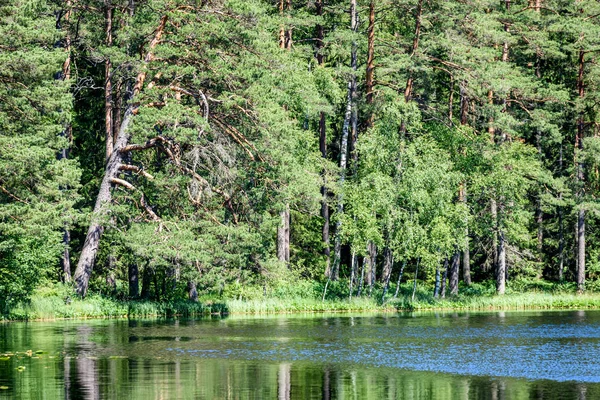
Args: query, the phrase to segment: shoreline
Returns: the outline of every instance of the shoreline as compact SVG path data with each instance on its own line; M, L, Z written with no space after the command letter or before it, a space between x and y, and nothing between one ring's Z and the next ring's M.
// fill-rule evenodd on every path
M506 294L502 296L491 295L460 295L454 298L436 299L426 297L416 298L413 303L407 296L388 300L383 304L372 298L363 298L324 300L310 298L284 299L270 298L255 300L214 300L207 299L202 302L181 301L165 302L130 300L117 300L96 295L83 300L75 299L67 305L60 297L34 297L28 305L15 307L6 315L0 318L0 322L42 322L75 320L126 319L194 318L216 316L255 316L330 313L387 313L452 311L463 312L582 310L600 310L600 293L586 293L582 294L564 293L525 292L521 293Z

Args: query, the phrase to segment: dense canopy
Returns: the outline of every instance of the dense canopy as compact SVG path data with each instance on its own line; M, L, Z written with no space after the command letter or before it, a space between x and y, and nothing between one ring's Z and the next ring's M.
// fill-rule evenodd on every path
M599 98L600 3L586 0L487 1L239 0L17 0L0 2L0 308L5 309L48 282L71 282L81 297L92 291L133 298L182 298L207 293L236 297L262 296L299 281L336 282L350 295L371 295L375 286L391 297L387 289L408 278L435 283L435 296L452 295L473 282L492 281L501 295L514 279L573 281L579 292L600 287L600 234L597 228L600 155Z

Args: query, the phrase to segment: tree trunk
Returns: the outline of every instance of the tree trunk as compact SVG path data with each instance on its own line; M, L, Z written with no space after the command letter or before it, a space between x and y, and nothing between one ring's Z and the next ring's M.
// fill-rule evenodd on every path
M113 124L113 118L112 116L113 108L111 66L111 62L110 58L106 58L105 63L105 79L104 83L105 107L105 129L106 161L108 162L114 149ZM105 22L106 26L105 33L105 43L107 47L112 46L112 15L113 9L111 4L111 0L105 0Z
M322 201L321 204L321 216L323 217L322 238L324 246L323 252L326 257L326 266L325 277L330 278L331 271L330 258L330 219L329 206L327 200L327 192L325 172L323 170L323 184L321 188ZM322 158L327 160L326 116L324 112L320 112L319 127L319 145ZM324 55L322 54L324 35L324 27L319 23L316 27L316 57L318 65L323 67L324 61ZM322 0L317 0L315 3L317 16L323 16L323 7Z
M376 261L377 249L375 244L370 240L367 245L368 258L367 281L369 288L369 296L371 296L372 292L376 279Z
M495 271L497 270L498 260L498 217L497 202L493 197L490 202L490 207L492 222L492 270Z
M440 288L440 282L441 278L440 273L440 266L438 262L436 265L435 278L434 289L434 293L433 296L436 300L439 296Z
M454 91L454 81L453 76L450 76L449 92L448 107L448 117L449 121L452 121L453 117L453 111Z
M357 296L360 296L363 288L364 282L365 271L365 267L366 261L365 262L366 257L363 257L363 262L361 266L361 273L358 288Z
M351 300L353 292L354 280L356 279L357 271L357 259L355 251L353 249L352 253L352 257L351 274L349 282L349 297Z
M416 295L417 280L419 267L420 259L417 259L417 262L415 271L413 287L412 296L412 300L414 303L415 293Z
M292 35L292 26L290 23L289 25L285 35L285 47L287 50L291 50L292 42L293 44ZM288 13L287 18L290 19L291 17L290 12L292 8L292 2L291 0L287 0L287 9Z
M390 278L393 260L393 256L392 251L389 247L389 245L386 245L383 251L383 265L381 279L383 284L385 285L387 281L388 283Z
M537 227L537 244L538 260L540 263L543 259L543 214L541 197L543 192L541 187L536 202L536 208L535 215ZM536 147L541 161L542 158L541 135L541 131L537 128L536 135Z
M137 298L139 295L139 270L137 262L131 262L128 267L129 294L129 298Z
M406 265L406 260L403 260L400 272L398 277L397 284L394 296L394 298L397 298L399 293L400 285L404 270L404 269Z
M61 259L61 278L64 283L70 283L72 279L71 271L70 250L70 233L68 224L66 222L63 229L63 238L62 242L63 246L63 253ZM65 51L67 55L62 67L60 79L64 81L70 80L71 66L71 37L69 31L69 27L67 26L65 37ZM71 134L72 128L70 124L67 124L61 134L69 143L71 142ZM67 0L65 5L66 9L64 15L64 19L68 25L69 22L71 13L71 1ZM68 159L70 145L68 145L59 152L58 158L59 160ZM56 28L60 30L63 28L60 20L63 14L60 11L57 15Z
M565 245L564 236L564 230L563 207L558 205L559 230L559 269L558 273L559 277L559 281L563 282L564 278L564 249ZM560 145L559 156L559 171L562 175L563 171L563 146L562 141ZM559 200L562 200L562 192L559 195Z
M449 287L450 295L453 296L458 295L459 268L460 260L460 252L456 251L452 257L452 261L450 265L449 276Z
M469 100L466 94L465 83L463 82L459 85L460 103L460 124L464 126L468 124L468 118Z
M373 103L374 73L374 46L375 38L374 34L375 30L375 1L371 0L369 4L369 23L367 31L367 56L366 77L365 81L366 87L366 103L371 107ZM367 119L367 126L372 128L373 122L373 114L372 110L369 110L369 116Z
M150 298L150 286L153 280L154 276L154 271L152 267L151 268L148 262L144 268L143 274L142 277L142 284L141 295L140 295L142 299L146 300Z
M465 247L462 254L463 274L463 280L467 286L471 286L470 260L470 253L469 228L467 222L465 225ZM467 208L467 185L465 181L460 187L459 196L459 200L463 202Z
M353 73L348 83L348 90L346 108L342 132L342 137L340 149L340 186L343 187L346 175L348 146L348 138L353 112L355 107L354 103L356 95L356 73L357 65L356 63L357 45L354 41L352 45L351 61ZM336 225L334 252L334 261L331 275L333 280L337 280L341 258L341 216L344 210L343 199L343 188L338 197L338 208L337 206L338 219ZM358 23L357 19L356 0L351 0L351 7L350 11L351 17L351 30L356 33Z
M129 140L128 128L134 113L135 107L133 100L126 112L121 125L115 148L107 162L104 176L101 184L92 215L92 220L89 227L78 264L74 276L77 293L83 297L86 295L90 279L97 254L101 236L104 230L104 220L106 216L107 209L112 199L110 188L113 182L118 176L121 165L122 155L120 150L126 146ZM144 60L144 65L153 60L153 51L159 42L167 20L167 16L163 16L157 29L154 37L149 47L149 51ZM146 70L143 65L142 70L137 76L133 91L134 98L142 89L146 76Z
M577 242L578 246L577 247L578 264L577 273L577 289L580 294L585 290L585 252L586 248L585 237L585 210L579 210L578 212L577 235L578 233Z
M497 294L502 295L505 293L506 277L506 260L505 237L504 233L501 228L498 233L498 260L496 272L496 288Z
M290 257L290 253L289 249L290 245L290 214L289 205L286 205L286 208L280 212L281 222L278 228L277 233L277 254L279 261L289 263Z
M577 229L577 289L580 294L585 290L585 253L586 249L585 234L585 210L581 208L578 210ZM575 159L577 163L576 180L577 178L578 189L576 197L579 204L583 203L584 185L584 163L579 152L583 150L584 126L584 115L580 112L577 123L577 130L575 148ZM585 98L584 82L585 51L580 49L578 58L579 68L577 81L578 93L580 99Z
M446 294L447 280L449 264L448 262L448 258L446 257L444 261L444 265L442 274L441 287L440 292L441 290L441 297L445 299Z
M283 23L285 0L280 0L279 3L279 9L280 17L282 20L280 27L279 38L279 46L281 49L285 49L286 45L286 31L285 26Z
M422 12L423 0L418 0L416 12L415 17L415 28L412 47L411 52L411 57L415 55L415 54L418 49L420 38L420 33L422 18ZM413 79L412 73L409 73L404 93L404 98L407 103L412 98L413 84L414 80Z
M71 273L70 252L69 248L70 244L70 232L67 226L63 230L63 254L61 259L62 271L62 281L65 283L70 283L72 279Z
M382 301L384 301L389 288L389 284L391 276L392 269L393 263L393 252L387 245L384 250L384 263L382 275L384 278L384 288L382 297Z
M196 283L195 281L189 281L187 286L188 292L189 301L190 300L193 302L197 302L198 300L198 295Z

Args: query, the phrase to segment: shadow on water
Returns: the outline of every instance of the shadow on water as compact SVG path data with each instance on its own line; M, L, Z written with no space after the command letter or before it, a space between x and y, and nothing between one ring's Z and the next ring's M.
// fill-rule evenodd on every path
M266 318L209 318L198 320L151 320L32 323L7 324L0 326L0 398L95 399L213 399L217 398L312 399L380 399L384 398L403 399L600 399L600 380L596 375L600 345L599 312L522 313L451 313L388 315L343 315ZM559 369L566 379L560 379L554 369ZM577 349L589 353L585 358Z

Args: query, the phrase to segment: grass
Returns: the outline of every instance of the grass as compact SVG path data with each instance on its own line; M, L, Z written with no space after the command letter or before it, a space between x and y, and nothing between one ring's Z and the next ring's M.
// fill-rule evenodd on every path
M461 287L460 295L443 299L435 299L432 295L432 288L426 285L419 286L413 302L412 297L412 283L401 285L399 297L394 299L388 295L385 302L381 301L382 290L374 289L372 297L354 297L349 300L343 284L334 285L324 302L318 294L321 289L318 285L304 297L296 295L286 296L281 292L263 298L245 299L226 299L206 298L199 302L193 302L184 300L168 302L120 300L95 294L89 296L84 300L69 296L71 288L63 288L37 291L28 304L21 304L11 309L4 319L9 320L44 320L67 319L106 318L192 317L216 314L269 314L284 313L359 312L421 311L444 310L462 310L466 311L580 309L600 309L600 293L593 292L577 295L572 285L521 281L512 283L511 288L504 296L495 295L493 283L475 284L469 287Z

